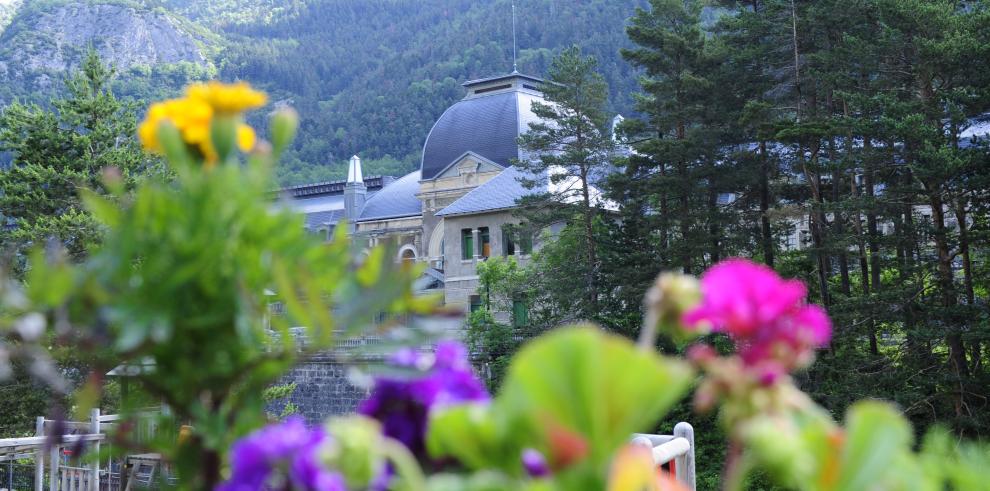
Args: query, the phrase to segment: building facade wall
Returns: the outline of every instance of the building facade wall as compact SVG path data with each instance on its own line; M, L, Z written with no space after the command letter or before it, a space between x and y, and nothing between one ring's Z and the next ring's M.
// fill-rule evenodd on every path
M461 234L464 229L476 230L488 226L490 239L490 257L505 257L503 234L503 227L509 224L516 224L520 222L509 210L500 212L444 217L444 227L445 245L444 249L445 263L444 273L445 277L445 305L467 309L470 305L470 297L476 294L478 286L477 265L484 258L475 258L473 252L470 259L463 259ZM516 259L521 262L527 261L528 257L517 254ZM476 242L475 249L481 250Z

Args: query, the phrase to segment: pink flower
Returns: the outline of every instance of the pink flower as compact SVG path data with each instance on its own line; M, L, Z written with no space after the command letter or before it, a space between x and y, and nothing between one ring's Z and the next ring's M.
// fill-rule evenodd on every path
M814 349L825 345L831 337L831 326L828 317L820 307L806 304L807 289L800 281L783 279L770 268L742 259L730 259L713 266L702 276L701 287L703 298L701 304L684 316L684 323L692 327L709 326L713 331L727 333L734 341L745 365L753 368L764 383L773 383L782 372L805 366L811 361Z

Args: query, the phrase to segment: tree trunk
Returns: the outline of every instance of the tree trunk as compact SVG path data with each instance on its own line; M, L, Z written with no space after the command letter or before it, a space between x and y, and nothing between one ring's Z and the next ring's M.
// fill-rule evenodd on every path
M853 225L857 248L860 273L861 290L865 299L869 299L871 288L868 261L862 223L862 214L857 210L851 218ZM869 311L867 325L870 355L879 355L876 329L876 319L873 313ZM851 195L858 208L863 206L860 200L859 186L857 182L855 168L850 179L850 189ZM852 154L854 146L854 140L851 134L846 137L847 141L847 152ZM848 117L849 113L847 104L843 101L844 113Z
M957 417L962 417L964 413L964 399L962 391L962 381L968 378L969 367L960 329L952 325L952 310L957 304L951 263L952 259L948 243L947 230L945 223L944 201L938 184L929 184L925 186L928 191L932 214L934 238L937 255L937 262L938 282L941 290L942 306L946 311L943 317L948 316L945 323L950 326L946 336L946 340L949 350L949 359L952 370L959 379L960 388L959 393L954 395L955 411Z
M588 179L588 169L586 165L581 165L580 170L581 174L582 196L584 207L584 223L588 265L588 296L593 315L598 313L597 304L598 300L597 289L597 254L593 228L594 210L590 201L590 197Z
M967 213L965 200L961 198L956 202L955 213L958 222L959 236L959 246L962 259L964 287L964 292L967 305L972 306L975 302L975 295L973 283L972 266L970 251L969 226L966 222L967 218Z
M840 276L840 287L842 294L848 298L851 294L851 284L849 273L848 251L845 245L845 217L837 206L834 212L833 223L834 234L832 247L838 246L835 252L838 260ZM832 202L838 204L841 198L841 181L845 174L839 169L837 163L839 159L835 139L829 138L829 159L831 168L832 186ZM832 106L831 99L827 105Z
M760 163L760 205L761 233L761 238L764 260L765 263L772 268L774 265L774 246L771 226L769 214L770 204L770 188L769 183L770 177L769 160L766 154L766 141L760 140L758 150L758 156ZM754 0L754 10L757 4Z

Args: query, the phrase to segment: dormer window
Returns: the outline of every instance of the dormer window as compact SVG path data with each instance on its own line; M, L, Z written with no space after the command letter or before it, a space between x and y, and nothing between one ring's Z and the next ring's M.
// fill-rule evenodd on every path
M474 94L479 94L501 90L510 88L513 86L510 84L505 84L501 85L493 86L478 89L474 91Z

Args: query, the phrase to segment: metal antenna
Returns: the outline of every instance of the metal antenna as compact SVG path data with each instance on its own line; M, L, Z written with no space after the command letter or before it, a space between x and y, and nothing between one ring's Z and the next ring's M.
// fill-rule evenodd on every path
M516 18L514 0L511 5L512 7L512 24L513 46L513 73L518 73L517 68L516 42Z

